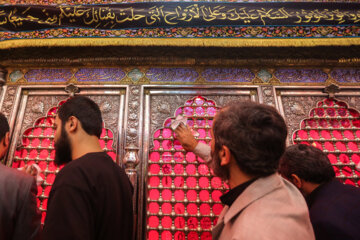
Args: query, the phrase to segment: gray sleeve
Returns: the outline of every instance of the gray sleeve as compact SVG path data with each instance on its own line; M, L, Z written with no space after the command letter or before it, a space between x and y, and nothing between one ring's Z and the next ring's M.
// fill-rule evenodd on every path
M41 225L40 223L41 219L41 215L36 202L37 187L34 179L32 176L32 180L31 184L25 184L28 186L22 185L26 188L20 190L24 192L24 198L19 199L20 203L19 202L18 216L16 220L16 224L12 240L22 240L26 239L31 240L35 240L40 239L41 229Z
M193 152L194 152L194 154L203 159L207 163L211 161L211 147L206 144L199 142L195 148Z

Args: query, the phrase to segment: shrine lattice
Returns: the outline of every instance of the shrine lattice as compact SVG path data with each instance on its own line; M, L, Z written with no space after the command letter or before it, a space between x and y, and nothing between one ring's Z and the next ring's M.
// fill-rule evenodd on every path
M26 129L22 135L22 145L16 149L14 159L12 165L13 168L18 168L26 165L35 163L38 164L42 171L40 175L45 181L38 187L37 204L42 214L41 222L44 223L46 213L48 197L57 172L63 167L58 168L53 161L55 157L54 140L55 131L53 125L58 108L67 100L63 100L56 107L52 107L47 113L47 115L36 120L33 127ZM116 153L112 146L113 142L113 134L110 129L103 128L101 136L99 141L101 146L112 158L115 162Z
M301 143L315 146L326 153L335 171L337 178L341 179L344 183L360 187L360 172L356 170L355 166L360 162L360 115L358 110L349 107L346 103L336 99L331 99L329 98L317 103L317 107L311 110L308 118L304 119L300 125L300 129L294 132L293 137L293 142L296 144Z
M209 144L211 140L210 130L212 125L214 116L219 109L212 100L208 100L204 97L198 96L185 102L185 106L181 106L176 110L175 116L165 120L163 128L156 130L153 136L153 149L150 151L148 163L147 198L147 239L152 240L161 239L192 240L199 239L203 240L207 239L211 239L211 229L216 224L217 218L223 208L220 199L224 189L224 184L221 179L212 175L204 160L196 156L191 152L186 152L175 137L175 133L170 127L171 122L180 114L187 117L187 124L200 135L196 138L201 142Z

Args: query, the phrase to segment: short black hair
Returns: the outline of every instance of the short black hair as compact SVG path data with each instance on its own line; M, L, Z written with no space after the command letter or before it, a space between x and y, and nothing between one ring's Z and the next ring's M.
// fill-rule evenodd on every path
M3 113L0 113L0 142L4 138L7 132L9 132L10 129L9 126L7 119Z
M331 181L335 177L335 173L333 168L326 154L316 147L303 144L297 144L291 146L287 148L280 162L280 166L279 170L282 175L286 178L291 179L291 174L296 174L300 178L308 182L320 184L325 183Z
M82 127L86 133L90 135L96 135L99 139L102 131L102 119L101 112L98 105L94 101L87 97L83 96L75 96L66 101L58 110L58 116L62 122L62 127L68 121L69 117L73 116L77 118L81 123Z
M287 129L285 122L282 116L278 113L276 109L270 106L253 102L243 102L237 101L229 104L225 107L216 115L213 127L213 132L215 140L215 149L218 150L224 145L229 148L238 165L243 172L252 176L263 177L275 173L278 169L279 161L286 147Z

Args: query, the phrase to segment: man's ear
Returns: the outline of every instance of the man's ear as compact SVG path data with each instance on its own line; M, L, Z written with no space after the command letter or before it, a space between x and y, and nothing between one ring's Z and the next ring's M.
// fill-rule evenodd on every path
M227 146L223 145L221 150L219 151L220 165L223 166L228 165L230 163L231 157L231 152L229 148Z
M303 181L295 174L291 174L291 179L290 179L293 184L299 189L301 189L303 185Z
M77 129L79 125L79 121L76 117L72 116L70 116L67 122L68 130L70 132L75 132Z
M4 147L8 147L10 143L10 134L8 131L5 135L3 143L4 145Z

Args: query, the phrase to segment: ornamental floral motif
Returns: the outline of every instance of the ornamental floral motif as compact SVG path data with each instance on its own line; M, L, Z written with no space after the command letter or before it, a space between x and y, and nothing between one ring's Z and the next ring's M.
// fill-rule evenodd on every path
M23 74L21 70L16 70L12 72L11 72L9 76L11 82L15 82L22 78L23 76Z
M269 82L272 76L266 69L261 69L257 74L257 75L261 80L265 82Z
M75 76L79 82L118 82L125 77L125 72L118 68L81 68L75 75Z
M334 69L330 74L336 81L346 83L359 83L360 81L360 69Z
M29 82L65 82L69 80L72 76L73 75L70 69L32 69L25 74L25 79Z
M248 69L226 68L208 68L202 72L202 75L205 80L211 82L251 82L252 79L254 79L255 75Z
M146 72L146 77L152 82L195 82L199 75L194 69L188 68L151 68Z
M136 69L132 69L128 74L128 76L134 83L139 81L144 75L139 69L135 68Z
M282 82L324 82L327 80L328 76L327 74L319 69L280 69L275 72L275 76Z

